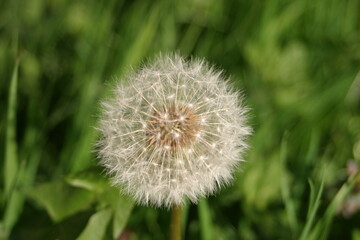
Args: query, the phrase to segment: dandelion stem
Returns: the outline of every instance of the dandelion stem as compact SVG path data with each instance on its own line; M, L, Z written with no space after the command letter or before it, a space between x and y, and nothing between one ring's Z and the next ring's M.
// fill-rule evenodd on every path
M171 235L171 240L181 240L182 238L181 224L182 214L182 207L177 205L174 205L172 208L171 223L170 227Z

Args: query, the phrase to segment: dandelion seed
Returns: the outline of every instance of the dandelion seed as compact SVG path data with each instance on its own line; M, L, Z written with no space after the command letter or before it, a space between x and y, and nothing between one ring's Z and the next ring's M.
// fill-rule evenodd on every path
M104 101L99 129L103 136L98 142L98 154L101 162L112 176L113 183L122 187L124 191L134 197L140 204L169 207L175 205L181 205L186 198L196 203L198 198L214 193L218 188L230 182L235 168L243 160L242 155L247 147L246 140L252 131L246 124L246 115L247 109L242 106L239 94L231 89L227 80L223 79L220 74L201 60L186 61L177 55L172 56L160 56L155 61L129 76L127 86L119 84L115 90L113 98Z

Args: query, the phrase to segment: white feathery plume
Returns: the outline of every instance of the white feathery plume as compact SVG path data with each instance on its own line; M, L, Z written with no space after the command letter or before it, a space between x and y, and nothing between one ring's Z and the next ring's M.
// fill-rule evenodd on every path
M232 174L237 165L243 160L242 156L247 147L246 140L251 133L251 128L246 125L246 117L247 109L242 105L240 93L233 90L230 86L229 81L221 76L221 72L217 71L201 60L193 60L187 61L176 55L160 56L137 72L134 72L124 79L127 84L119 84L114 91L113 97L104 101L99 127L102 136L98 143L98 154L102 164L111 176L114 184L119 186L140 204L169 207L183 204L186 197L195 203L201 197L211 194L222 186L228 184L232 178Z

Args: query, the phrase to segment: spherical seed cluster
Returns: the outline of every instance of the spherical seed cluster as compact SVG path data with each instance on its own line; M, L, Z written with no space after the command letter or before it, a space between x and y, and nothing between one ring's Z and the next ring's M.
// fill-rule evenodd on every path
M212 193L221 186L228 183L232 178L232 173L236 165L242 161L242 154L247 147L245 140L250 135L251 130L245 123L247 110L241 105L238 92L233 91L229 86L228 81L222 78L220 72L216 71L200 60L186 61L178 56L160 56L152 63L133 73L128 76L126 86L120 84L115 88L114 97L103 102L103 109L99 128L103 136L98 142L98 152L101 162L112 176L113 183L120 186L140 203L168 207L182 204L186 198L196 203L198 198Z
M149 141L149 145L160 148L164 148L168 150L175 151L179 150L180 147L185 147L189 144L194 140L196 135L199 130L200 123L196 114L188 107L182 106L178 106L171 104L168 106L164 105L160 108L155 110L152 119L148 122L147 135Z

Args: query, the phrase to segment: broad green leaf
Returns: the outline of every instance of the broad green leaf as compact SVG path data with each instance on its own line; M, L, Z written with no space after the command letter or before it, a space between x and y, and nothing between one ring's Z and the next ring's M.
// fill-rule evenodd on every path
M100 192L104 191L104 189L108 188L108 182L103 176L102 178L102 174L98 168L92 168L77 173L75 174L71 174L70 176L66 177L66 182L70 184L72 186L82 188L91 191Z
M104 239L106 231L106 229L110 220L112 213L112 209L107 208L109 209L104 209L99 211L91 216L85 229L84 230L77 239L78 240L100 240Z
M117 203L117 205L114 210L113 229L113 236L114 238L119 236L123 231L127 223L129 217L133 208L134 204L133 202L121 197Z
M57 222L77 212L87 209L94 200L95 194L89 191L83 189L77 188L70 186L63 181L55 181L40 185L34 188L27 192L29 196L35 200L39 204L45 208L53 220Z
M107 191L106 191L102 197L102 199L104 203L110 205L113 211L114 211L113 226L113 238L117 238L122 232L126 225L129 218L134 205L134 202L121 194L120 193L119 189L115 188L116 187L112 187Z

